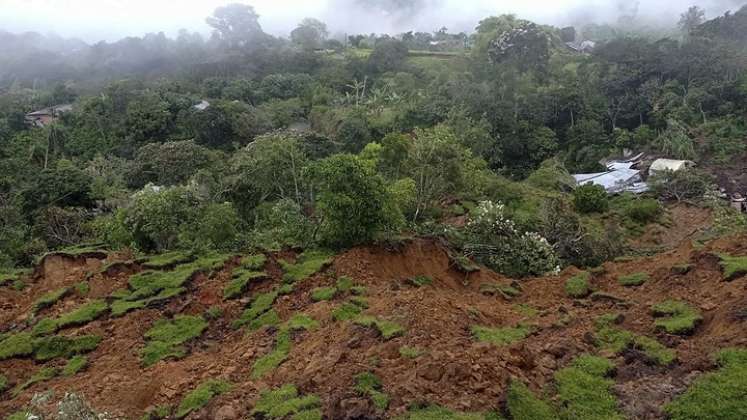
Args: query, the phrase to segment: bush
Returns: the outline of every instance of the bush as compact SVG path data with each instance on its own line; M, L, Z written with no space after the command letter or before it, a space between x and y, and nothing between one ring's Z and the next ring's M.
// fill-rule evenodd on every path
M658 196L666 200L674 200L678 202L689 200L697 200L702 199L709 190L714 189L714 180L710 175L700 170L691 168L674 172L670 171L659 172L650 177L648 182L653 192Z
M578 187L573 193L573 200L576 210L583 214L596 213L603 213L607 211L609 207L609 201L608 196L605 190L602 186L590 184L586 184Z
M281 250L282 248L308 245L312 232L313 227L308 219L302 212L301 206L291 199L284 199L276 202L260 204L255 210L255 223L250 235L250 244L261 249L272 250Z
M656 221L662 214L663 210L658 201L653 199L641 199L632 201L625 210L625 214L630 218L638 223L645 224Z
M587 296L591 293L591 289L589 284L590 274L587 272L583 272L572 277L566 281L564 289L567 295L573 298L583 298Z

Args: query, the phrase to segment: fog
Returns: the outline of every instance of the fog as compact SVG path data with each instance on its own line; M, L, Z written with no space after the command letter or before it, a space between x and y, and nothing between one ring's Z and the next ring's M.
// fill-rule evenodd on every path
M479 20L487 16L510 13L545 24L564 25L590 22L603 23L616 22L620 16L636 16L636 22L671 25L690 4L677 1L655 0L637 2L632 0L504 0L252 0L243 2L253 5L261 17L260 21L265 31L280 36L286 36L303 17L316 17L326 22L332 33L398 33L410 30L432 31L445 26L452 32L471 32ZM205 19L216 7L232 2L225 0L0 0L0 29L12 32L36 31L45 34L52 33L66 37L75 37L91 42L102 40L114 40L127 36L138 36L145 33L162 31L172 36L180 27L209 34ZM705 9L709 18L737 9L745 0L696 0L697 4Z

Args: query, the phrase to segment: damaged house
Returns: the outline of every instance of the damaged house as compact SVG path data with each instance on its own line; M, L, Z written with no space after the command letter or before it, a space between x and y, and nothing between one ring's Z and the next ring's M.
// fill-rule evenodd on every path
M72 111L74 105L70 104L65 104L61 105L57 105L46 108L26 114L25 119L26 123L32 126L39 127L43 127L57 120L64 113Z
M585 185L589 183L602 186L606 190L608 194L616 194L625 192L640 193L648 191L649 187L645 181L649 176L661 171L677 171L689 168L695 165L694 162L683 160L661 159L656 159L648 166L644 160L644 154L642 153L629 159L623 160L614 160L606 163L607 171L598 173L580 174L573 175L578 185ZM647 173L643 168L648 167Z

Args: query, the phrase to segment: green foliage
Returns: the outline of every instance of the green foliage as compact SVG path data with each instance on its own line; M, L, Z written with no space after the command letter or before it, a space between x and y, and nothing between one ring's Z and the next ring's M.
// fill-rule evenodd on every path
M224 290L224 299L235 299L242 295L246 290L248 285L253 281L259 279L267 278L267 274L264 272L254 272L242 270L236 270L233 274L234 277Z
M660 217L663 212L662 207L657 200L651 199L638 199L630 202L625 211L626 216L639 223L644 224L650 223L655 221Z
M271 309L279 294L278 290L274 290L269 292L256 296L252 302L249 308L246 309L239 318L234 321L232 325L235 329L250 324L261 315Z
M613 382L605 377L615 368L609 360L588 355L577 358L572 365L557 372L555 378L560 406L560 419L578 419L585 420L602 419L621 419L625 418L618 412L615 396L610 392Z
M39 338L34 340L33 345L34 359L44 361L54 359L60 357L68 357L92 351L96 348L101 341L101 337L93 335L84 335L74 337L54 336Z
M193 254L182 251L173 251L167 253L159 254L147 257L141 263L143 268L155 270L159 270L194 261L197 257Z
M631 332L615 327L612 325L618 318L616 314L609 314L596 320L596 331L595 338L600 346L613 352L619 354L628 349L634 349L643 353L648 359L657 364L664 366L669 365L676 360L676 352L664 346L657 341L648 337L637 335Z
M337 321L344 321L353 319L357 317L362 311L362 310L359 306L352 303L345 302L337 308L332 311L332 317Z
M565 284L564 289L567 295L573 298L583 298L587 296L591 293L591 288L589 282L591 277L590 273L586 272L582 272L567 280Z
M319 251L307 250L298 256L294 264L283 260L278 261L285 272L284 279L287 282L294 283L305 279L317 272L332 261L332 254L324 251Z
M88 362L87 358L85 356L77 355L68 360L68 362L62 370L61 373L62 375L67 377L75 375L86 367Z
M8 381L7 377L1 374L0 375L0 394L2 394L8 387Z
M419 357L419 356L423 354L423 351L418 348L409 346L403 346L399 348L399 352L401 356L406 357L404 358L415 359Z
M683 420L714 419L733 420L742 419L747 416L747 406L743 397L747 392L747 349L728 349L720 351L716 357L719 369L714 372L706 373L697 378L687 391L665 406L665 412L674 420Z
M20 332L5 336L0 341L0 360L3 360L15 357L24 356L28 356L34 352L34 340L31 334L29 333Z
M420 275L421 276L416 276L409 279L408 280L409 283L416 287L421 287L425 286L430 285L434 282L432 278L428 276Z
M367 327L375 327L384 339L388 340L398 336L404 335L405 331L403 327L396 323L370 316L361 315L354 319L355 324Z
M68 294L70 290L69 288L62 288L47 293L41 296L34 304L32 310L32 314L36 314L41 310L45 308L49 307L53 305Z
M641 272L619 277L618 281L621 285L629 287L638 286L642 285L649 280L648 274Z
M650 177L648 182L653 192L658 196L666 200L673 200L679 202L687 200L701 200L707 192L711 190L714 182L713 178L707 173L693 168L685 170L657 172Z
M207 322L201 317L197 317L181 315L171 320L162 319L157 321L150 330L145 333L145 336L148 340L141 353L144 366L150 366L161 360L172 357L177 358L185 357L187 351L184 347L183 344L195 338L199 337L208 326Z
M250 243L261 249L277 251L287 247L304 246L310 243L312 232L312 223L303 213L300 205L291 199L283 199L275 202L260 204L254 211L256 220L253 229L250 233Z
M25 382L17 385L12 391L12 396L15 397L19 395L26 389L37 383L47 381L52 379L58 375L60 371L56 368L50 367L43 367L36 372Z
M321 221L320 232L322 242L335 247L345 247L367 242L374 239L375 235L393 226L397 215L387 211L392 198L387 191L383 178L377 174L360 159L352 155L334 155L315 164L311 169L311 174L318 188L317 207Z
M74 286L75 291L79 296L83 297L87 296L90 292L90 284L85 281L81 281L83 282L76 283Z
M331 300L334 298L338 291L335 287L321 287L319 288L315 288L312 292L311 296L313 300L317 302L322 301Z
M66 327L84 325L96 319L105 313L109 308L105 301L101 300L95 300L79 307L74 311L64 314L59 317L54 319L46 318L40 320L38 324L34 327L33 332L36 335L41 335L50 334Z
M472 334L476 340L496 345L497 346L503 346L525 339L531 332L531 328L523 326L513 327L494 328L476 325L471 327Z
M214 398L230 391L234 386L228 382L221 380L209 380L204 382L184 397L179 405L175 414L176 418L183 418L192 412L205 406Z
M510 384L507 394L507 404L508 410L513 419L551 420L558 419L550 405L538 398L522 383L515 380Z
M207 309L204 313L204 317L209 320L215 320L221 318L223 315L223 310L220 306L214 305Z
M747 274L747 256L732 256L723 254L719 256L721 261L719 263L723 272L723 276L725 280L730 281L738 278Z
M278 326L281 322L278 314L274 309L270 309L270 310L261 314L251 321L248 325L249 330L253 331L257 330L266 326Z
M306 420L321 419L321 414L317 417L314 416L321 406L321 401L317 396L313 395L299 396L297 388L293 384L288 384L274 390L265 390L260 392L260 397L251 413L252 416L279 420L292 415L292 419L297 420Z
M401 420L500 420L500 417L496 417L494 414L468 413L453 411L443 407L432 405L424 407L417 407L409 409L407 413L401 417Z
M240 266L245 269L250 270L261 270L264 266L267 260L266 256L263 254L257 254L253 255L250 255L242 257L240 262Z
M252 379L258 379L262 377L285 361L289 354L292 346L292 340L291 333L295 330L310 330L317 327L318 323L308 316L300 314L296 315L280 327L277 333L275 348L269 353L255 361L252 370Z
M336 287L338 291L344 293L349 291L354 287L354 283L352 278L345 276L343 276L339 278L338 279L336 283Z
M680 121L670 118L667 122L667 129L658 136L654 141L653 145L662 153L674 159L695 159L695 153L694 142L689 136L687 126Z
M360 394L369 396L378 410L387 410L389 403L389 396L381 391L382 387L381 381L377 376L370 372L365 372L356 376L356 391Z
M664 317L655 321L655 327L665 331L670 334L686 335L692 333L696 327L703 319L700 313L685 302L672 300L668 300L652 306L652 309L655 316L660 317Z
M586 184L575 189L573 193L573 202L576 210L583 214L596 213L605 213L609 208L609 201L607 193L602 186L591 184Z

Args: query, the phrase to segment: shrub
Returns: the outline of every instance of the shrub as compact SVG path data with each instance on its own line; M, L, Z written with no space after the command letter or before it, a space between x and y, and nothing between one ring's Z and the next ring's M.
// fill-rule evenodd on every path
M255 210L255 223L250 235L250 243L258 248L270 250L279 250L286 247L304 246L308 245L312 234L312 225L308 218L303 214L301 206L290 198L271 203L262 203Z
M621 285L626 286L639 286L643 284L650 279L647 273L635 273L625 276L619 277L618 281Z
M209 403L211 399L215 397L230 391L233 388L231 384L222 380L210 380L201 384L195 389L184 397L177 409L176 414L176 418L182 418L186 416L190 413L203 407Z
M698 200L703 198L705 194L713 188L714 180L709 174L700 170L693 168L680 170L675 172L667 171L657 173L650 177L648 181L649 185L654 193L658 196L666 200L673 200L679 202L687 200Z
M703 319L699 312L684 302L672 300L668 300L652 306L654 315L658 317L665 317L655 321L655 327L665 331L670 334L678 334L683 335L690 334Z
M735 420L747 418L747 405L744 397L747 393L747 349L726 349L718 353L716 357L719 369L714 372L704 374L697 378L687 391L665 406L664 411L674 420L691 420L724 419Z
M473 335L478 341L490 343L499 346L507 345L521 340L527 337L531 332L531 328L522 326L517 327L493 328L481 326L473 326L471 329Z
M651 199L641 199L632 201L625 210L626 215L633 220L639 223L644 224L650 223L656 221L661 216L663 209L657 200Z
M575 189L573 193L573 200L576 210L583 214L596 213L605 213L609 208L609 199L606 191L602 186L591 184L586 184Z
M587 272L582 272L567 280L564 287L565 291L567 295L573 298L583 298L587 296L591 293L591 289L589 283L591 275Z
M551 406L537 397L522 383L515 380L510 383L507 395L507 404L508 410L513 419L552 420L558 419Z

